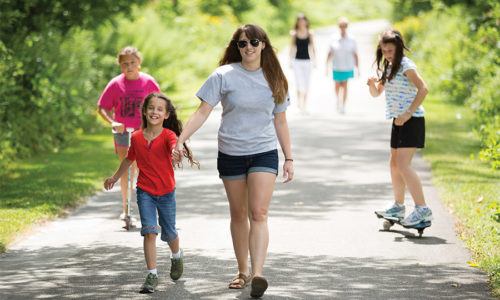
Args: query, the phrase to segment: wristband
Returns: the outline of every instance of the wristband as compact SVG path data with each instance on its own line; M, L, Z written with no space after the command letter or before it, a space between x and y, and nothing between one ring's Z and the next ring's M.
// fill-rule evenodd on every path
M413 114L410 109L407 109L405 112L409 113L411 116Z
M293 162L293 159L289 158L285 158L285 161L289 161Z

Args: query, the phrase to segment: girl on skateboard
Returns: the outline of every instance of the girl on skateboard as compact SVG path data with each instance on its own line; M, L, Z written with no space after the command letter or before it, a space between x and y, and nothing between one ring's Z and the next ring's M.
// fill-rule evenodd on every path
M404 226L413 226L422 222L432 221L432 210L427 207L424 197L421 182L418 175L410 164L417 148L424 148L425 138L425 127L424 110L421 104L428 92L427 85L417 71L415 64L409 58L404 55L404 50L408 50L399 31L395 30L389 30L384 32L380 38L376 53L377 72L378 76L369 78L367 82L370 93L373 97L378 97L385 89L386 101L386 119L393 119L390 145L391 149L390 162L390 171L395 203L389 209L376 212L385 217L392 217L403 219L400 223ZM405 212L404 199L407 187L415 204L415 209L405 218Z

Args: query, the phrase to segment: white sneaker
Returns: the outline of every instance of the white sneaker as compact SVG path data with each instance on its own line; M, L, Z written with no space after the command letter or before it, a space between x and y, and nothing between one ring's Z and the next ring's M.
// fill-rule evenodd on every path
M402 222L401 220L401 224L407 226L413 226L423 222L427 222L432 220L433 218L431 209L427 207L418 207L416 206L412 213L406 217Z
M384 217L390 217L394 218L403 219L405 215L405 206L403 205L400 206L395 203L391 206L391 207L383 211L376 211L377 214Z

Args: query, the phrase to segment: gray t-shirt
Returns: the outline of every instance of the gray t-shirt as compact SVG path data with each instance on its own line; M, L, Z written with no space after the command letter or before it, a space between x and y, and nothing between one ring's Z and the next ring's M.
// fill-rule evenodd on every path
M230 155L239 156L266 152L277 148L277 138L273 120L276 113L284 112L289 104L289 97L281 104L275 104L272 92L261 68L255 71L246 71L239 62L218 67L209 77L196 94L197 97L214 107L221 101L223 109L221 122L218 134L218 147L220 152Z

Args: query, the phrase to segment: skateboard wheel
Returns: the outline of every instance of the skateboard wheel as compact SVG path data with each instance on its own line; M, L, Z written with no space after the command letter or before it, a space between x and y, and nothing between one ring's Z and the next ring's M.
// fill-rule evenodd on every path
M389 230L393 225L393 223L387 220L386 219L383 223L383 226L384 230Z

